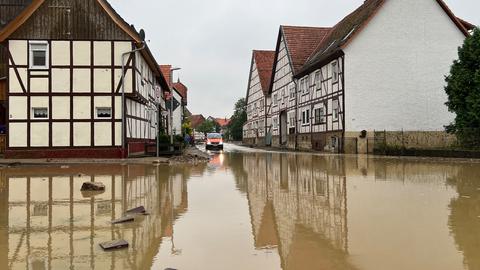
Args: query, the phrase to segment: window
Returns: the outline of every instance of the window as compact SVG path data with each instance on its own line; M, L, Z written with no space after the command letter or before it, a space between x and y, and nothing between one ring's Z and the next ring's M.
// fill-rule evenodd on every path
M338 61L334 61L332 64L332 74L333 82L338 82L338 76L339 78L338 73L339 73L338 68Z
M278 105L278 94L274 94L273 99L273 104L274 106Z
M310 122L310 110L306 110L302 112L302 125L308 125Z
M278 118L274 117L276 118L273 118L273 128L276 129L278 128Z
M296 127L295 126L295 121L296 123L295 118L295 113L290 113L289 120L289 126L292 128Z
M98 107L96 108L97 118L111 118L112 116L112 109L108 107Z
M295 99L295 84L292 82L289 86L289 92L290 98L291 100Z
M337 121L339 117L339 104L338 100L334 100L332 101L333 105L332 103L333 119L335 121Z
M304 82L305 86L304 87L304 94L308 94L309 92L309 86L310 88L309 81L309 77L307 77L309 76L305 77Z
M304 81L306 80L302 79L300 81L300 93L302 93L302 95L305 91L305 86Z
M32 109L33 113L33 118L36 119L48 119L48 108L44 107L37 107Z
M264 107L265 103L264 105L264 99L261 99L260 102L260 111L263 111Z
M315 82L316 90L319 91L322 89L321 81L320 72L321 71L317 71L315 74Z
M325 111L323 107L321 108L319 108L315 109L315 116L314 114L315 119L314 123L316 124L320 124L325 123Z
M49 67L48 60L48 43L46 42L37 41L35 42L30 42L29 46L30 52L30 68L33 69L46 69Z

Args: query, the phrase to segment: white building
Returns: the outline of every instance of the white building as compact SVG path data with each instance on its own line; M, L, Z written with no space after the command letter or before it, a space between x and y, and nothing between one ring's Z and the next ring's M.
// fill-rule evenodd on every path
M0 41L4 45L3 52L8 55L8 73L6 79L2 81L8 94L8 132L6 158L89 157L117 158L144 152L146 143L155 142L158 127L157 122L159 107L165 108L161 95L161 87L168 88L155 60L139 33L122 19L105 0L88 0L82 1L62 0L29 1L21 13L0 30ZM125 65L124 82L122 85L122 57ZM122 99L122 89L126 98Z
M456 17L442 0L367 0L358 8L331 28L297 27L280 26L271 85L272 107L268 117L273 121L266 133L273 135L272 146L296 149L309 149L353 153L371 153L380 135L394 137L401 132L403 146L410 147L437 147L445 145L444 126L450 124L454 118L445 105L447 97L444 91L444 78L457 55L457 49L474 26Z

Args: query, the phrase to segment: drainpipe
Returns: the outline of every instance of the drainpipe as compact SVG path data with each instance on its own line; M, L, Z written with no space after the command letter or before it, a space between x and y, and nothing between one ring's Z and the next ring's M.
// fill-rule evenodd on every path
M123 53L122 56L121 62L122 62L122 111L122 157L124 157L126 152L126 112L125 91L125 56L129 55L136 52L144 50L146 47L146 45L144 41L142 41L142 47L128 52ZM132 74L133 77L136 74Z

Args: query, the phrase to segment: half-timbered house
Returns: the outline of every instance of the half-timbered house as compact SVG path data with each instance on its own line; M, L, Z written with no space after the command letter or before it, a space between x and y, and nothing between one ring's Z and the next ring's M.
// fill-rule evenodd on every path
M435 137L440 137L445 127L453 120L453 116L444 104L448 100L444 90L444 76L448 74L450 66L457 55L457 50L473 26L456 17L442 0L367 0L358 8L334 26L326 38L320 42L303 67L294 77L300 81L300 92L304 89L310 89L299 101L299 114L311 110L309 123L304 121L299 129L299 137L305 139L301 146L308 149L340 151L350 153L367 153L373 150L375 131L392 132L401 132L412 141L424 141L424 147L435 147ZM310 86L303 83L310 81Z
M251 145L266 145L266 133L269 124L267 120L267 112L270 107L271 101L271 97L269 94L269 89L271 82L273 63L275 52L273 51L269 51L253 50L249 79L246 101L247 105L247 121L243 128L244 136L244 143Z
M158 128L159 109L166 108L161 96L161 88L169 89L152 54L137 31L123 20L105 0L34 0L28 1L10 0L24 4L0 31L2 69L4 78L1 83L7 97L6 120L7 141L6 157L12 158L25 157L92 157L117 158L144 152L146 142L154 142ZM1 13L12 8L3 0L0 9Z
M270 129L266 132L272 135L272 141L271 145L275 147L280 147L297 148L297 139L296 135L298 126L299 119L297 115L298 103L297 87L294 77L302 67L305 62L316 47L325 37L331 28L315 27L281 26L279 31L272 73L272 79L269 91L271 98L271 104L267 112L271 121ZM307 119L309 119L310 112L306 111L308 115Z

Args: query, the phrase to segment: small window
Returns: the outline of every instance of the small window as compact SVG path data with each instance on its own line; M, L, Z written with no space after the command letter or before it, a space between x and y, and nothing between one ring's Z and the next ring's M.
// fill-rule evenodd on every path
M290 117L288 118L290 118L289 125L290 128L294 128L295 126L295 121L296 123L295 117L295 113L290 113Z
M316 89L317 91L321 90L322 87L321 82L320 71L317 71L315 74L315 83Z
M338 62L336 61L335 60L332 64L332 74L333 82L338 82L338 77L339 79L338 72L339 74L338 67Z
M97 116L97 118L111 118L112 116L112 109L107 107L98 107L100 108L96 108Z
M36 119L48 119L48 108L44 107L39 107L37 108L33 108L33 118Z
M333 120L336 121L339 119L339 104L338 100L333 100L332 108L333 112Z
M300 85L300 93L302 93L302 95L305 91L305 86L304 81L306 80L302 79L301 78Z
M310 122L310 110L306 110L302 112L302 125L308 125Z
M315 109L315 124L320 124L325 123L325 112L323 107L321 108L319 108Z
M273 99L273 104L275 107L278 103L278 94L274 94Z
M33 69L46 69L49 67L48 60L48 43L46 42L31 42L29 46L30 48L30 68Z
M293 83L291 83L289 87L289 92L290 98L291 100L295 99L295 84Z

